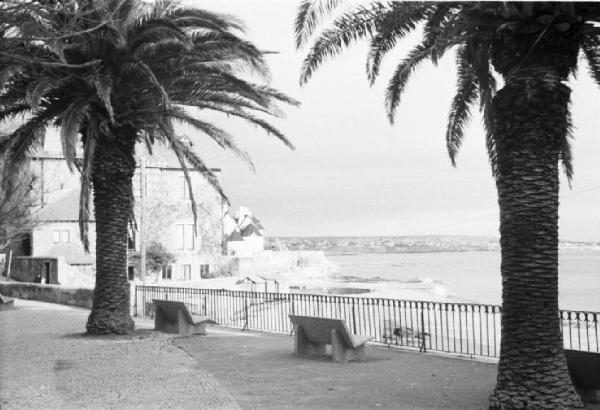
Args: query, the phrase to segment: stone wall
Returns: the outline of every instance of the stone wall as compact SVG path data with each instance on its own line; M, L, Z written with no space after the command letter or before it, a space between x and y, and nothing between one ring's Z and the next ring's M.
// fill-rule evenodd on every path
M93 293L93 289L67 288L55 285L44 285L29 283L0 283L0 293L14 298L35 300L44 302L55 303L86 308L92 308Z
M58 284L58 270L57 266L58 262L56 258L48 257L30 257L18 256L12 258L10 273L10 278L22 282L36 282L36 279L45 283L54 284Z

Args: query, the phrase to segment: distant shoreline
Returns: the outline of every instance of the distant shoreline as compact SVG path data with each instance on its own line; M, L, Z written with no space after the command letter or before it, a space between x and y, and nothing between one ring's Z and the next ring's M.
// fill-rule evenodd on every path
M338 256L347 256L363 254L401 254L459 252L496 252L501 250L498 238L459 236L373 236L361 237L347 236L343 237L329 236L321 237L266 237L265 248L275 250L306 251L323 251L325 255ZM600 242L590 242L560 241L558 250L600 251Z

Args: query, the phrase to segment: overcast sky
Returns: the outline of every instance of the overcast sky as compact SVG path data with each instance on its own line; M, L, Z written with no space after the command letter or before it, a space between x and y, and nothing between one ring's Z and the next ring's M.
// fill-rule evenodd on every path
M280 52L268 57L272 74L271 84L302 102L301 108L285 107L287 118L276 123L298 148L294 152L258 129L230 120L217 120L219 125L233 133L253 157L258 172L254 175L234 155L220 153L204 138L195 146L211 165L223 169L221 180L234 206L247 205L263 222L269 236L456 234L498 236L498 214L497 197L487 158L480 115L474 115L467 131L464 145L457 159L457 169L451 166L445 146L445 130L449 103L455 88L455 70L452 56L448 56L436 67L426 63L414 76L404 96L395 125L391 126L386 117L383 102L384 89L394 65L415 40L410 37L388 56L379 81L372 87L368 86L365 73L366 44L358 44L339 57L324 65L307 85L300 87L298 81L301 62L307 50L295 51L293 25L297 2L274 0L187 0L192 4L212 10L233 14L244 20L248 28L247 37L262 49ZM564 182L561 187L560 234L563 240L600 241L600 143L600 92L587 73L587 66L582 62L578 79L573 81L572 110L576 128L573 146L575 173L572 190Z

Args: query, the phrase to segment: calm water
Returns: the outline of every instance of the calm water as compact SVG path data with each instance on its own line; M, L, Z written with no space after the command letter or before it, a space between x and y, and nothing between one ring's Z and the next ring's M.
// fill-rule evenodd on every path
M499 304L501 303L500 252L450 252L446 253L391 254L328 255L328 259L340 266L339 274L364 279L380 278L382 282L389 282L395 285L421 283L435 289L437 293L447 294L451 299L465 302ZM588 251L566 250L560 252L559 263L559 304L562 309L600 311L600 251Z

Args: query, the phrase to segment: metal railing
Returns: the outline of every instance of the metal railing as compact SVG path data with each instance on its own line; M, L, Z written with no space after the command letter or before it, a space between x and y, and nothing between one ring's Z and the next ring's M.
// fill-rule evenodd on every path
M352 333L373 336L373 343L393 347L414 348L423 351L429 350L473 356L498 357L500 347L501 307L497 305L427 302L363 297L290 293L275 293L151 286L135 286L134 315L153 317L153 299L165 299L184 302L192 314L207 315L222 325L244 329L285 333L291 333L292 327L288 314L305 315L344 319ZM560 316L565 348L569 349L600 352L599 331L600 312L585 312L560 310Z

